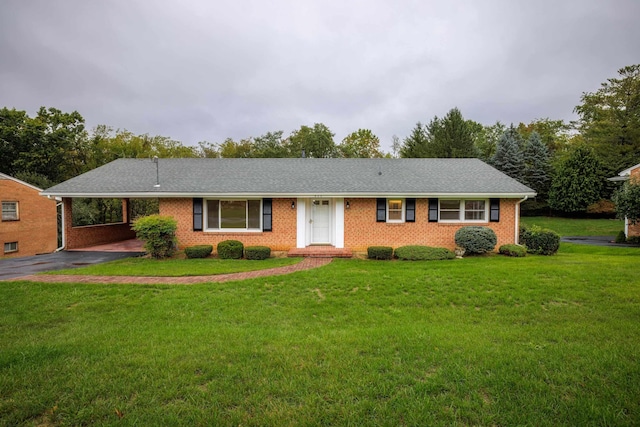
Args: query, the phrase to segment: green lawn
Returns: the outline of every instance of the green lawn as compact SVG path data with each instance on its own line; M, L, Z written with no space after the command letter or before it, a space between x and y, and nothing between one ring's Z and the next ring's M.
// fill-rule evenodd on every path
M85 275L137 276L161 276L172 277L206 275L225 274L265 269L286 266L300 262L301 258L269 258L265 260L222 260L217 258L195 259L179 259L157 260L150 258L127 258L125 259L73 269L60 270L46 273L44 274Z
M568 425L640 425L640 276L638 272L640 249L593 247L563 244L559 255L549 257L506 258L498 255L447 261L420 262L336 260L323 268L287 275L236 282L187 286L54 284L11 282L0 284L0 425L234 425L253 426L276 425L520 425L543 426Z
M563 236L616 236L620 230L624 230L624 221L611 219L578 219L551 217L521 217L521 224L526 225L536 225L553 230Z

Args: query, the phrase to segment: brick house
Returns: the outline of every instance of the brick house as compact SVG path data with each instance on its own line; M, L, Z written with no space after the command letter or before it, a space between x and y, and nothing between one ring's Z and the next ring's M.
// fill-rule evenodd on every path
M57 247L57 215L56 200L44 198L39 195L42 189L5 174L0 173L0 200L2 207L2 214L0 222L0 243L3 247L0 257L9 257L26 256L54 252Z
M620 172L617 177L611 178L608 180L615 181L625 181L629 180L636 183L640 186L640 164L631 167ZM625 219L625 234L627 237L640 236L640 223L634 225L629 223L629 221Z
M518 242L519 203L536 194L533 190L477 159L160 159L156 162L146 159L120 159L46 190L43 195L62 197L65 202L65 216L70 216L71 197L122 198L125 202L131 198L158 198L160 214L174 217L178 223L177 236L180 247L202 244L216 244L222 240L237 239L248 245L263 245L279 251L299 251L320 246L350 251L364 251L370 245L398 246L416 244L454 248L454 233L463 226L476 225L492 228L498 237L498 245ZM67 235L67 245L74 245L71 236Z

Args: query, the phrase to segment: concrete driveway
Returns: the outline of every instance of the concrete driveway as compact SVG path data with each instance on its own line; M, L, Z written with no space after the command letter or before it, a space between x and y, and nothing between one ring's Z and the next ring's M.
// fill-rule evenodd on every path
M25 257L0 259L0 280L14 279L21 276L35 274L47 271L75 268L131 257L140 256L145 252L115 252L93 251L60 251L62 252Z

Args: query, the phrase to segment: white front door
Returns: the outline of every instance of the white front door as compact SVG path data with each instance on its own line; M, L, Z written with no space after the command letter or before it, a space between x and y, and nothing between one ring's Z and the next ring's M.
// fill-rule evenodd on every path
M331 242L330 226L331 218L331 205L329 199L316 199L311 201L311 210L310 214L311 230L311 244L330 244Z

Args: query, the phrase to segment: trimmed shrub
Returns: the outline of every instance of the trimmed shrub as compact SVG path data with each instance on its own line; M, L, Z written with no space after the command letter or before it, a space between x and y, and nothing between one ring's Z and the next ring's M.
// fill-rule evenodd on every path
M213 249L213 245L195 245L197 246L186 247L184 251L187 258L206 258L212 253Z
M219 259L241 259L243 255L244 247L241 241L233 240L226 240L221 242L217 246L217 251Z
M616 235L615 239L615 243L625 243L627 239L626 238L625 232L622 230Z
M512 244L506 244L499 247L499 253L507 256L516 257L525 257L527 252L526 247L518 245Z
M635 244L640 244L640 236L631 236L626 239L627 244L628 243Z
M526 227L520 228L520 243L526 245L528 253L543 255L553 255L558 251L560 244L560 236L554 231L535 226Z
M369 259L384 260L390 260L393 255L393 248L388 246L371 246L367 248L367 256Z
M437 260L454 259L455 255L453 252L445 248L413 245L396 248L394 252L395 257L401 260L409 260L413 261L424 260Z
M246 260L264 260L270 257L271 253L271 248L264 246L247 246L244 251Z
M497 243L497 238L495 233L490 227L474 226L467 226L459 229L455 234L455 243L466 250L466 254L481 254L493 251Z
M136 219L134 222L132 228L136 233L137 238L144 241L144 248L153 258L158 259L170 257L174 254L177 241L176 242L175 234L177 227L177 221L170 216L150 215Z

